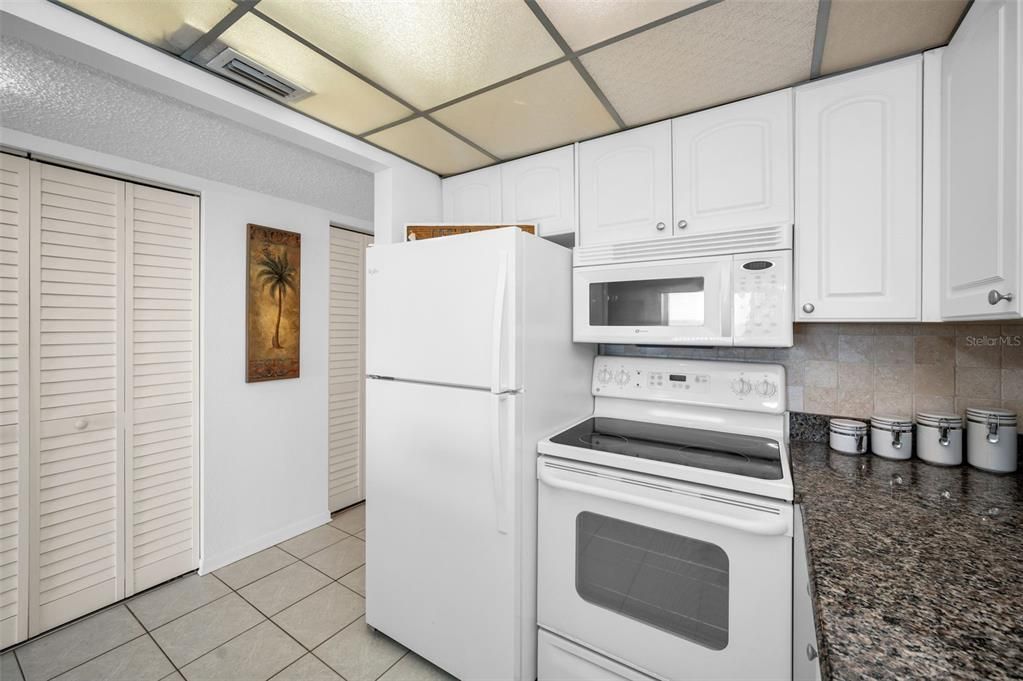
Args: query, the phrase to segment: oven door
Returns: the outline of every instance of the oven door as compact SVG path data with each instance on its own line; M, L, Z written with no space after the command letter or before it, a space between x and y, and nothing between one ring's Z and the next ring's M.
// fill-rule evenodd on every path
M573 272L574 341L593 342L674 345L731 345L731 279L732 261L730 257L710 257L658 261L654 262L576 267Z
M784 502L728 492L640 474L541 456L539 462L538 623L544 628L656 678L668 680L783 679L791 676L791 616L792 506Z

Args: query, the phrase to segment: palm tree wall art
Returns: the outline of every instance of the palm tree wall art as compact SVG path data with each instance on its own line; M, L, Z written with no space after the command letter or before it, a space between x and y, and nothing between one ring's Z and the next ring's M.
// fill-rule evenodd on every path
M247 345L247 362L246 381L253 382L299 377L300 313L300 275L301 235L293 232L251 224L248 226Z

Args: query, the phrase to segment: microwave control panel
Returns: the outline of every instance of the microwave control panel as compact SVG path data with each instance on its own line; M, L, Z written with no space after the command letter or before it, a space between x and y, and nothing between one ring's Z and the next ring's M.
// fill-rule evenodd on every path
M793 345L792 252L785 250L760 253L754 255L734 257L732 269L732 304L733 346L764 346L789 347Z
M717 361L599 356L595 359L592 383L592 394L598 397L612 397L708 406L774 413L782 413L786 408L785 369L782 365Z

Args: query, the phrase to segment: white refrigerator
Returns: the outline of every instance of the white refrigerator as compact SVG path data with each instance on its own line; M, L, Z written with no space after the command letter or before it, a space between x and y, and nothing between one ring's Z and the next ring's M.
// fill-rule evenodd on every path
M571 251L512 227L456 236L373 247L367 252L366 363L366 483L367 487L366 622L463 681L500 680L532 681L536 676L536 448L538 440L591 412L590 378L594 346L573 344L571 322Z

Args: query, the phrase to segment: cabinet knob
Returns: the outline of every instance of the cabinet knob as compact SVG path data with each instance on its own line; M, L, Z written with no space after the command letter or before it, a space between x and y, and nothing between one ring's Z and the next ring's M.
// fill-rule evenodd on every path
M75 429L80 431L85 429L88 425L88 421L85 419L78 419L74 424Z
M663 231L666 227L666 224L663 222L658 222L656 225L656 229L659 231Z
M818 657L818 653L812 644L808 644L806 650L807 659L812 661Z
M677 225L679 229L684 229L686 228L688 224L686 220L682 219L678 221Z
M802 307L803 312L809 314L814 312L815 308L814 304L808 303L804 303Z
M1003 294L997 290L993 289L988 293L988 301L990 305L995 305L1003 300L1012 302L1014 296L1011 292Z

